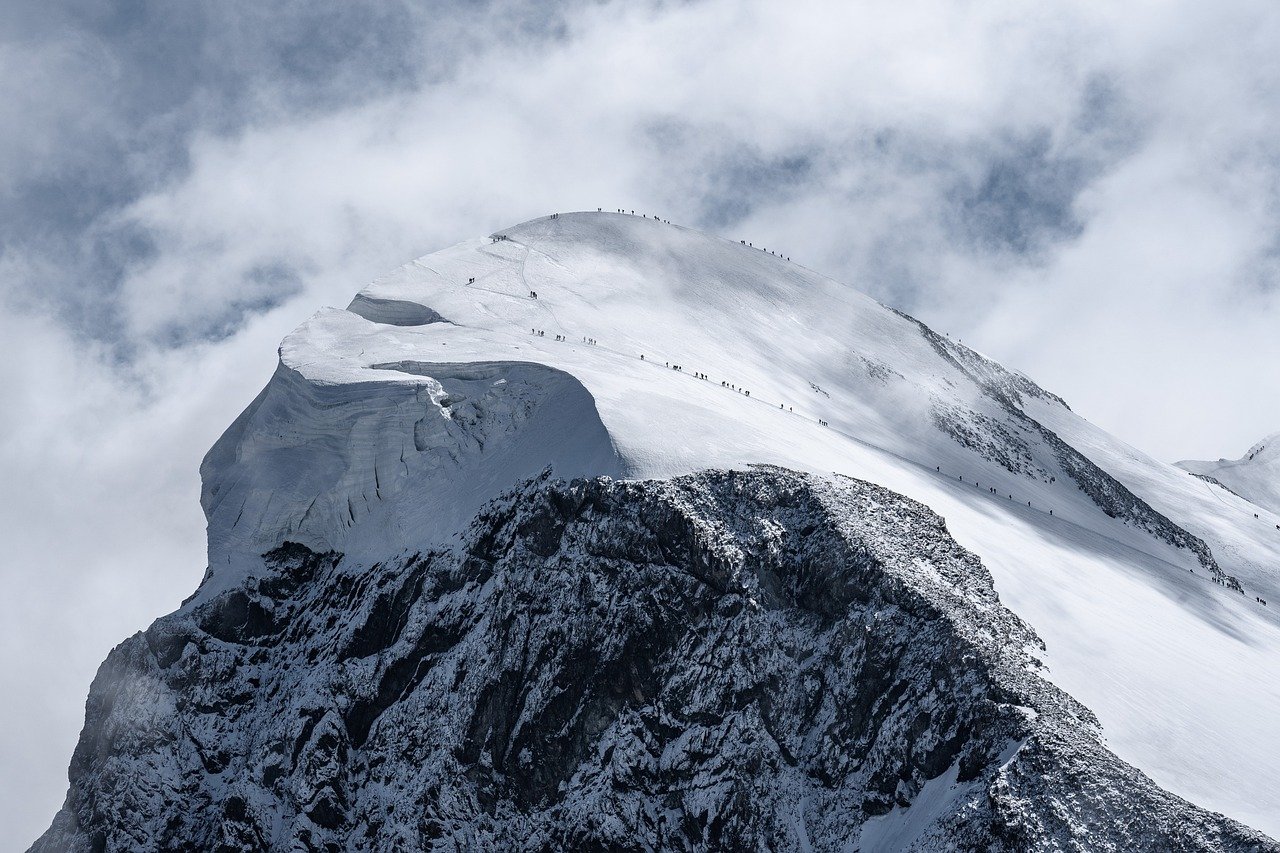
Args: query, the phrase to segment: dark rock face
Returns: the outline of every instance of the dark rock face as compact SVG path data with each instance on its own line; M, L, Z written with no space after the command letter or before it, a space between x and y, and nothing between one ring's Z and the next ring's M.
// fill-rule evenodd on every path
M369 567L288 544L264 556L262 575L210 599L198 599L115 649L95 678L65 806L33 850L882 850L1277 850L1267 838L1164 792L1102 748L1091 713L1036 675L1034 632L999 603L985 567L950 538L941 519L925 507L871 484L763 469L747 473L705 473L662 482L537 481L485 507L454 550Z

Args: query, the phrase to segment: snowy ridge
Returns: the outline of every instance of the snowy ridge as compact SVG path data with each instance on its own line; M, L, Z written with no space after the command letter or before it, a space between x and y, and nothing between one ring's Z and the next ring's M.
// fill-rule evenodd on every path
M1003 406L1010 420L1033 429L1052 450L1061 470L1066 472L1081 490L1109 517L1129 521L1167 543L1191 551L1216 581L1234 590L1243 592L1238 579L1222 571L1207 544L1200 538L1179 527L1042 424L1029 417L1023 409L1024 395L1070 411L1064 400L1042 389L1024 376L1011 373L996 363L934 332L916 320L925 337L938 353L967 375ZM933 422L962 444L978 451L994 451L996 461L1012 472L1019 473L1005 455L1010 447L1019 448L1021 444L1009 431L986 417L980 421L1004 441L976 447L972 442L972 432L963 429L939 411L935 411Z

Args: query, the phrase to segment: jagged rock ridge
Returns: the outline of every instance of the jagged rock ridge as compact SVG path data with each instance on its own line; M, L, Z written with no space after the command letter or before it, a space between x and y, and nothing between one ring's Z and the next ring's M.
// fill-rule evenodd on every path
M537 480L485 506L457 546L374 566L289 543L264 556L258 575L162 619L113 651L94 682L66 805L34 850L201 849L382 850L386 849L1275 850L1266 837L1166 793L1104 749L1091 713L1038 675L1036 634L1000 604L982 562L952 541L940 517L922 505L866 482L763 469L642 482Z

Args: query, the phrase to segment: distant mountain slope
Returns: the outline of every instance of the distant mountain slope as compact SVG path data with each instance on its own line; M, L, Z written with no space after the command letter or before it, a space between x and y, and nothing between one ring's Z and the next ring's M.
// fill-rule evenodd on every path
M1215 480L1227 489L1257 505L1280 514L1280 432L1262 440L1249 449L1244 456L1236 460L1220 459L1216 462L1185 460L1177 463L1178 466L1192 473Z

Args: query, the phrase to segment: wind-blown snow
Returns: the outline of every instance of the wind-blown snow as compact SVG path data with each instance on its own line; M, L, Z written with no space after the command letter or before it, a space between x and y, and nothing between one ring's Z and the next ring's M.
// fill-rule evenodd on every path
M584 212L543 218L418 259L368 286L346 310L322 310L284 341L278 375L206 459L204 502L210 518L210 591L232 581L244 559L288 538L350 552L389 541L409 550L457 528L455 517L549 464L558 476L607 474L652 477L763 463L869 479L926 504L945 517L952 534L991 568L1001 598L1046 640L1048 677L1098 714L1113 750L1174 792L1276 835L1280 834L1280 687L1270 675L1280 649L1280 519L1173 467L1151 459L1091 426L1050 393L853 290L766 251L640 216ZM296 482L299 454L312 460L318 450L332 455L332 465Z

